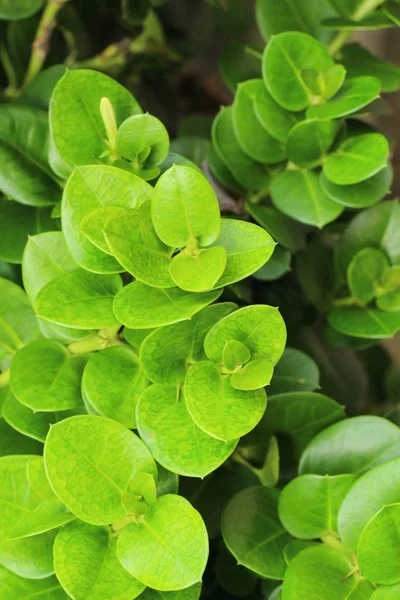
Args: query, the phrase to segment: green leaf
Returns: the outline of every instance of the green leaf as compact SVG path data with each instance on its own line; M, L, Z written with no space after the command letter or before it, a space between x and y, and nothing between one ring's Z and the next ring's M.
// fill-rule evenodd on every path
M140 435L150 449L156 460L166 468L186 477L199 477L203 478L224 463L234 450L237 444L237 439L227 443L216 439L203 432L193 421L187 410L185 398L174 386L155 384L146 390L140 398L137 410L137 424Z
M217 582L222 589L235 597L247 597L255 591L257 587L257 577L247 569L237 564L235 559L232 554L228 551L224 545L220 546L214 565L214 572Z
M304 353L294 348L286 348L281 358L275 368L272 380L268 390L270 396L292 392L312 392L319 387L319 370L314 360Z
M340 61L346 69L348 77L353 78L363 75L375 76L380 81L382 92L392 92L397 91L400 87L400 67L394 64L384 61L380 58L375 56L362 46L356 43L352 43L344 46L340 52Z
M256 9L257 24L266 42L270 36L287 31L300 31L321 39L326 37L320 27L320 20L330 12L325 3L318 0L302 0L294 2L291 0L257 0Z
M286 567L286 563L283 554L284 548L291 538L279 522L277 511L277 504L279 495L276 489L263 487L251 487L241 491L231 498L225 509L222 520L222 532L226 546L240 564L261 576L274 579L283 579Z
M292 256L289 250L286 249L281 246L277 246L270 260L262 267L254 273L253 277L258 280L263 281L274 281L280 278L291 270L291 260Z
M226 45L221 53L219 60L219 70L223 81L230 91L234 93L238 83L254 78L259 76L260 67L259 58L249 51L249 45L239 42L232 41Z
M130 116L141 113L140 106L130 92L110 77L96 71L82 69L80 70L68 70L55 87L50 104L50 121L51 133L56 149L63 161L71 166L89 164L97 160L108 148L106 130L100 112L100 102L103 97L107 97L114 109L117 127ZM76 140L86 140L83 144Z
M19 102L23 104L43 109L43 110L48 111L53 90L57 83L65 73L68 68L62 64L56 64L42 70L27 86L26 85L19 96Z
M298 121L300 117L283 109L273 98L263 83L262 94L260 85L260 91L254 97L254 108L257 118L269 134L274 138L282 142L286 142L290 130Z
M389 147L387 139L382 135L378 133L371 133L348 138L333 154L326 159L323 170L324 174L328 180L338 185L347 185L359 183L373 176L386 166L389 153Z
M251 357L251 353L249 349L242 342L234 340L227 340L224 347L223 352L222 360L225 367L230 371L234 371L237 367L245 364L249 361Z
M16 284L6 279L0 278L0 361L6 360L12 357L20 347L32 340L36 339L40 337L39 331L36 319L25 292Z
M227 261L227 252L225 248L221 246L215 246L213 247L195 251L193 255L188 255L184 251L173 258L169 268L170 275L177 286L186 291L197 292L203 292L211 290L217 283L223 275Z
M32 438L22 435L9 425L4 418L0 418L0 456L24 454L41 454L43 449L42 444ZM2 393L7 392L7 388L2 388Z
M56 539L54 547L54 566L57 577L63 587L74 600L132 600L141 594L145 586L130 575L123 568L117 558L116 553L117 538L113 537L107 527L99 527L76 521L61 530Z
M301 392L294 392L268 396L268 409L257 427L246 439L249 444L264 443L270 434L287 433L293 440L296 456L300 456L305 448L320 431L332 424L343 419L345 415L343 407L333 400L321 394Z
M398 201L383 202L377 206L361 212L360 214L355 216L346 229L342 236L337 249L337 262L340 272L345 276L349 265L354 255L364 248L370 246L382 249L388 256L393 265L400 263L400 246L397 234L398 229L400 225L400 206Z
M400 584L396 584L392 586L381 586L376 589L371 597L371 600L396 600L400 592Z
M276 245L272 238L266 231L254 224L234 219L222 219L220 236L213 245L216 246L222 246L227 251L227 263L223 274L215 286L219 288L223 287L244 279L255 272L268 261L272 254Z
M346 77L346 69L341 65L336 64L328 71L324 74L320 74L317 78L317 84L319 88L321 94L324 99L329 99L336 95L337 92L341 89L343 84Z
M384 311L392 312L393 311L398 311L400 308L400 290L396 290L396 291L385 294L377 298L376 303L378 308Z
M400 577L398 567L399 561L398 554L398 550L400 539L399 529L400 523L400 503L395 503L384 507L371 519L363 530L359 539L357 553L359 564L364 576L373 581L379 584L391 585L400 582Z
M162 327L147 335L140 348L140 362L145 373L149 379L155 383L166 385L179 385L185 381L187 365L207 358L203 347L205 335L214 324L237 308L234 303L220 303L205 308L188 320Z
M400 27L400 11L398 6L398 2L394 0L390 0L386 2L382 8L383 13L395 24Z
M115 298L113 307L116 316L125 326L136 329L143 329L162 326L190 319L196 313L209 304L215 301L220 295L220 290L195 294L175 288L167 289L169 290L152 288L140 282L133 282L121 289Z
M179 156L184 157L183 161L187 161L185 166L190 166L193 168L201 168L202 164L208 157L211 144L209 139L196 135L179 137L171 142L171 149L173 156ZM174 164L185 164L184 162L180 163L176 160L171 160L170 167ZM162 164L165 165L165 160Z
M36 597L40 599L53 600L68 600L69 596L64 591L55 577L51 577L40 580L31 580L22 578L7 570L0 566L0 594L5 598L11 598L14 600L24 600L28 598Z
M13 201L0 198L0 259L10 263L17 264L21 263L25 246L28 240L28 236L34 235L43 231L47 231L54 228L54 222L51 218L49 209L44 207L38 207L24 206L19 203Z
M159 165L164 161L167 156L169 148L169 138L167 130L160 120L147 113L130 117L123 122L118 129L116 137L116 149L120 156L131 161L136 161L148 168ZM143 161L142 156L147 156Z
M346 335L358 338L377 339L392 338L400 329L400 312L388 312L378 309L365 307L361 308L357 307L351 307L347 308L341 307L336 307L328 315L329 324L336 330Z
M54 574L53 557L53 546L54 540L57 534L57 530L55 529L44 533L11 541L4 541L0 542L0 564L19 576L28 579L43 579Z
M253 79L239 84L235 96L232 115L235 134L242 149L250 158L261 163L265 163L274 164L283 161L286 157L285 149L283 144L269 133L258 116L256 109L256 100L257 96L263 97L265 93L265 86L262 79Z
M113 313L113 298L121 288L122 282L119 275L97 275L80 269L71 272L67 272L46 284L37 295L35 307L38 316L50 322L78 329L100 329L106 327L112 327L119 324Z
M380 280L384 272L388 269L390 265L387 257L382 250L375 248L365 248L354 256L348 268L347 274L348 286L353 296L363 303L368 303L375 297Z
M121 519L126 514L120 501L135 473L144 471L156 475L156 466L148 450L138 437L123 425L104 417L88 415L69 417L54 425L47 436L44 452L46 470L52 487L57 495L76 516L86 522L96 525L105 525Z
M293 252L302 248L305 246L305 236L304 231L301 225L295 221L290 219L274 208L261 203L254 204L246 203L246 210L257 223L262 227L279 243Z
M212 134L212 140L215 151L225 166L232 174L235 180L244 188L249 191L255 191L265 188L269 182L269 174L266 166L254 161L244 153L236 138L233 121L233 110L231 106L228 108L222 108L216 117L213 123Z
M338 277L335 270L333 249L325 245L322 240L314 239L305 249L297 253L295 266L297 278L303 293L308 301L313 305L321 312L325 312L331 308L332 299L337 292L338 281Z
M296 600L300 598L316 599L323 593L325 597L331 600L345 600L352 597L356 600L369 600L374 589L373 585L361 577L351 575L354 566L352 561L344 552L319 544L302 551L289 563L283 585L283 597L287 600Z
M286 486L280 495L278 508L280 520L287 531L295 537L305 540L319 538L329 534L337 534L338 528L338 515L342 502L355 480L354 475L339 475L331 477L310 474L297 477Z
M124 270L117 261L91 242L81 229L81 225L85 217L94 210L106 207L117 206L123 208L132 208L152 197L152 190L151 186L138 177L121 169L114 167L100 165L77 167L69 179L63 195L62 208L62 225L65 238L71 253L78 264L83 268L98 273L115 273Z
M344 500L339 513L339 533L342 540L345 545L352 550L357 551L358 542L363 530L372 517L386 505L396 503L400 501L400 495L396 476L400 464L400 460L396 459L377 466L366 473L356 482Z
M222 361L225 343L230 340L235 340L244 343L250 351L252 359L266 357L273 366L278 362L283 352L286 341L286 326L277 308L265 305L255 305L242 308L227 316L214 325L205 338L205 350L208 357L217 363Z
M396 26L395 25L392 20L381 11L375 11L361 19L354 20L350 19L336 18L335 17L326 19L321 24L328 29L332 29L342 31L372 31L391 28Z
M186 588L200 581L206 565L208 556L208 540L206 528L200 515L190 504L186 499L175 495L165 495L160 498L152 509L146 513L141 521L136 523L131 523L123 529L118 539L117 546L117 555L124 568L141 582L150 587L155 587L162 591L173 591Z
M23 204L38 206L48 206L56 203L61 198L61 189L49 166L47 158L48 152L48 127L47 114L42 110L24 106L12 105L1 105L0 110L0 158L2 165L0 177L0 190L8 196Z
M140 395L148 385L148 381L134 352L127 347L116 346L108 348L96 353L92 354L84 370L82 382L82 391L86 398L98 413L115 420L132 429L136 428L136 407Z
M151 220L151 205L150 200L146 200L139 207L132 209L113 208L97 233L102 234L109 249L121 265L138 280L151 286L165 288L175 286L169 273L172 250L161 242L157 236ZM88 223L87 219L96 213L89 213L84 222Z
M86 362L86 358L81 356L71 356L67 349L59 343L48 340L39 340L30 343L18 351L12 362L10 382L11 388L16 397L21 403L35 411L61 411L71 409L82 405L80 390L81 379Z
M169 592L163 592L146 588L146 589L141 596L141 600L199 600L200 595L201 591L201 584L196 584L184 590Z
M327 474L334 475L352 473L358 476L378 465L400 456L400 428L385 419L375 416L360 416L341 421L332 425L318 434L306 448L301 458L299 469L300 474L311 473L323 475Z
M364 75L347 79L343 86L333 98L322 104L317 104L307 109L307 116L310 120L314 118L321 119L335 119L344 117L358 111L368 105L379 97L381 89L380 81L375 77L368 75Z
M358 209L362 208L366 208L378 203L381 200L389 193L393 178L393 170L390 163L376 174L360 183L349 185L337 185L328 180L322 171L320 177L320 183L323 190L332 200L347 207Z
M42 6L45 0L15 0L11 3L7 0L0 0L0 19L9 20L20 20L29 17L37 12Z
M328 0L333 7L336 13L347 18L357 20L359 19L358 14L361 9L364 13L364 0ZM378 3L374 2L374 6L370 8L365 12L372 12Z
M294 540L289 542L285 548L284 553L286 563L288 564L303 550L312 546L314 546L319 542L300 540Z
M205 433L220 440L229 441L240 437L251 431L260 420L266 408L266 395L263 389L252 391L242 391L234 389L230 384L229 377L221 375L217 366L209 361L203 361L194 365L189 371L185 381L185 397L188 411L195 422Z
M286 170L274 177L271 187L271 197L276 207L285 214L302 223L316 226L321 228L328 223L336 219L344 210L342 206L332 200L323 190L320 185L317 173L313 171L299 170Z
M238 390L254 390L265 387L270 383L274 369L268 358L259 358L250 361L241 368L232 374L229 381L232 387Z
M2 493L0 503L2 507L0 515L0 539L4 541L27 537L52 530L74 519L74 516L67 512L65 507L57 499L53 494L51 499L41 497L31 485L27 477L27 467L32 461L40 463L42 459L35 456L5 456L0 458L0 477ZM49 486L43 469L41 487Z
M20 403L10 390L3 405L2 412L4 418L8 424L19 432L27 436L44 443L51 424L55 422L55 415L51 413L36 412Z
M220 222L218 202L214 190L203 175L191 168L182 166L174 166L167 170L159 179L155 187L151 208L153 224L159 238L166 244L175 248L181 248L196 240L201 246L207 246L216 241L220 231Z
M297 165L305 168L309 167L312 168L320 164L324 159L335 140L340 128L340 122L336 121L313 119L309 119L299 123L292 128L287 139L287 150L288 158Z
M267 46L264 54L262 68L264 80L268 90L279 105L290 111L302 111L313 103L314 92L309 88L305 78L305 72L312 70L317 74L326 72L334 66L333 60L324 47L316 40L310 36L299 32L284 32L271 39Z

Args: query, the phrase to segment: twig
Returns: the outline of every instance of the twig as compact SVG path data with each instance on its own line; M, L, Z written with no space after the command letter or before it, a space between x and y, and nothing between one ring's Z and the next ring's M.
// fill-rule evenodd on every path
M38 74L42 68L49 51L49 43L53 32L57 23L56 18L59 12L69 0L47 0L47 3L41 17L32 47L32 52L30 60L24 82L24 87L28 85Z

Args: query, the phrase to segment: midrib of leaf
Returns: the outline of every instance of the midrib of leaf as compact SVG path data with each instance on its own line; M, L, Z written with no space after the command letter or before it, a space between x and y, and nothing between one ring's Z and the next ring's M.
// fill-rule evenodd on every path
M389 335L393 335L393 333L392 329L388 328L384 322L375 314L373 310L367 308L366 310L371 319L375 321L378 325L379 324L383 331Z
M187 210L187 209L184 198L183 199L182 187L178 178L175 172L175 179L177 186L177 195L179 199L180 204L181 204L187 225L189 237L195 239Z
M308 100L310 92L308 88L305 84L301 76L300 72L295 64L292 60L290 56L282 46L278 44L278 47L286 59L299 83L305 92Z
M90 110L86 104L84 97L81 95L76 83L73 78L70 78L73 87L78 99L89 117L94 127L95 132L105 147L106 146L104 137L102 132Z

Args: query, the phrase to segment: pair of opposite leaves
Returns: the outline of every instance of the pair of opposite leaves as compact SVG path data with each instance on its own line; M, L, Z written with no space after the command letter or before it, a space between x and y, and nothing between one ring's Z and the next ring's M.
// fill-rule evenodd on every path
M345 69L335 64L323 46L310 36L300 33L283 33L274 37L266 47L263 62L264 80L258 79L239 84L232 108L222 110L214 122L211 164L215 175L231 189L259 190L268 185L270 176L264 165L289 160L298 168L285 170L273 178L270 194L276 206L286 214L300 221L321 227L339 216L345 205L359 208L377 203L388 191L392 176L391 170L387 167L388 145L384 137L375 133L368 133L368 128L361 125L331 154L327 156L339 133L341 121L337 120L359 110L379 96L380 81L370 76L355 77L344 83ZM324 163L323 173L319 176L313 169ZM300 112L309 106L306 121ZM320 98L321 104L314 103L316 93L321 94Z

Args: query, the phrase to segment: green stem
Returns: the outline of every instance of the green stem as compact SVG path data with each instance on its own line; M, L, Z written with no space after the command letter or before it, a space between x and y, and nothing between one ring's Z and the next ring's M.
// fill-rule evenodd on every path
M119 327L114 327L101 330L93 335L76 342L71 342L68 346L69 351L73 354L84 354L101 350L111 346L120 345L125 344L118 338L118 333Z
M59 12L69 0L47 0L47 3L41 17L32 47L32 52L30 60L24 82L24 87L28 85L38 74L42 68L49 51L49 42L57 23L56 18Z
M4 44L0 42L0 61L2 65L8 81L8 86L4 92L5 96L12 97L17 95L17 89L18 85L16 72L13 65L9 55Z
M341 31L335 36L328 46L328 51L331 56L335 56L340 50L347 41L352 35L354 31Z
M332 303L334 307L349 306L363 306L355 297L351 296L348 296L343 298L333 299Z
M357 564L356 557L353 551L346 547L340 539L333 533L328 533L321 537L322 542L330 547L335 549L347 555L352 561L355 565Z
M358 7L352 16L352 20L356 22L361 21L365 17L372 12L382 4L384 0L364 0ZM352 35L354 31L340 31L333 39L328 46L328 51L331 56L335 56L349 39Z
M262 60L263 56L263 53L255 49L250 46L246 45L244 51L245 49L246 54L247 54L256 58L260 60Z
M4 387L9 383L10 377L10 369L8 369L0 373L0 388Z

